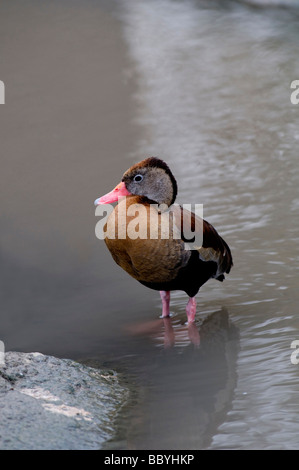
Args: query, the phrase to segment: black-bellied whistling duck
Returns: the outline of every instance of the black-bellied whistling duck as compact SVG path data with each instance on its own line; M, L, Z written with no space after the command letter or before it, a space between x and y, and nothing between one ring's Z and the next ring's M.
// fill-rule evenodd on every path
M188 323L195 322L196 306L195 296L201 286L211 278L223 281L225 273L229 273L233 263L230 249L211 224L201 218L202 244L191 249L186 248L182 223L187 212L181 206L173 205L177 194L177 183L167 164L158 158L150 157L134 165L125 172L120 183L110 192L95 201L95 205L119 202L106 222L105 242L116 263L142 284L150 288L160 291L162 303L162 317L169 317L170 291L177 290L185 291L189 298L186 308ZM128 228L138 213L138 224L133 225L139 229L139 234L144 230L145 236L128 236ZM168 235L162 234L163 230L162 226L165 214L175 223L169 224L170 228ZM192 232L196 227L196 221L199 217L189 212ZM151 226L152 220L156 221L158 227L157 231ZM161 207L171 208L163 212ZM121 216L121 209L126 216Z

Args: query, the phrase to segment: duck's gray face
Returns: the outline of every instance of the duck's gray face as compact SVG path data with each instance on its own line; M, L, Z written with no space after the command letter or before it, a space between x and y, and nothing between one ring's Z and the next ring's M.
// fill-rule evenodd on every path
M149 158L135 165L125 172L122 179L126 188L131 194L146 197L146 198L159 204L165 204L169 206L174 202L177 192L177 186L174 178L167 165L161 160L154 158Z
M124 196L135 195L142 196L151 201L169 206L175 201L177 190L177 186L176 181L166 163L159 159L152 157L140 162L133 166L124 173L122 180L112 191L99 198L95 201L95 205L112 203L117 201L119 197Z

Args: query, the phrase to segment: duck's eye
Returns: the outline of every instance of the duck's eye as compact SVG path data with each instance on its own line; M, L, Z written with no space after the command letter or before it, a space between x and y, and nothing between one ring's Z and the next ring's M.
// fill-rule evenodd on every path
M143 179L143 175L139 174L138 174L134 176L134 181L137 182L141 182Z

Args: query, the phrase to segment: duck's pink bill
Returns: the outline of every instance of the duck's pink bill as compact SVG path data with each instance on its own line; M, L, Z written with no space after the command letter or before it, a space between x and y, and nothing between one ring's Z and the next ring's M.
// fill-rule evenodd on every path
M127 196L131 195L131 194L127 189L124 182L121 182L110 192L95 200L94 203L96 206L102 204L107 204L112 203L118 201L119 196L120 197Z

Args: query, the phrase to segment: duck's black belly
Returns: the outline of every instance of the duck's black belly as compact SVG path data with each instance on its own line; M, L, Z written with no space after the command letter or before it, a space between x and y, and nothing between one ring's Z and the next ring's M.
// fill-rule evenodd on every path
M148 282L139 280L140 283L149 288L160 291L168 291L181 290L186 292L189 297L194 297L197 293L202 285L207 282L210 278L215 276L217 269L217 262L209 261L206 262L201 260L197 251L193 250L187 266L180 269L176 277L168 282Z

